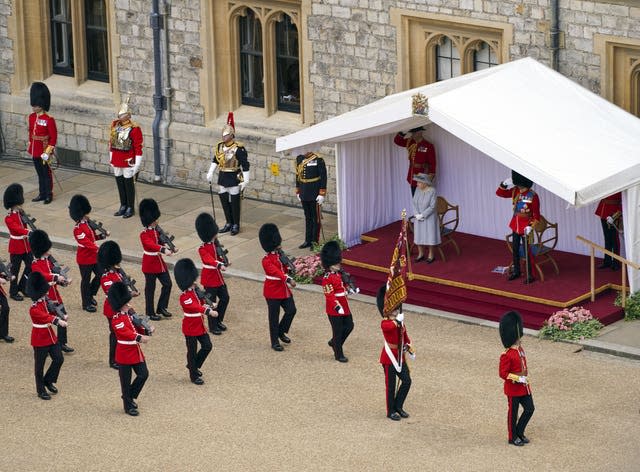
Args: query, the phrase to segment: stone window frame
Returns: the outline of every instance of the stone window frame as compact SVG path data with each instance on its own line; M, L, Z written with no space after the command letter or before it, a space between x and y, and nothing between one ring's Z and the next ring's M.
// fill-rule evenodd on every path
M439 14L424 13L408 10L392 8L390 14L391 24L396 27L399 64L396 85L397 90L405 90L436 81L436 46L447 36L457 48L460 56L461 75L474 71L474 52L480 48L483 42L489 44L500 64L509 61L509 48L513 41L514 28L510 23L457 17Z

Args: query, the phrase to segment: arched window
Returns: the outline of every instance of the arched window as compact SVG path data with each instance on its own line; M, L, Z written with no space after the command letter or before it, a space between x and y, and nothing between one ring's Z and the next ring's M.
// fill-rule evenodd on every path
M460 62L460 55L456 46L452 43L451 39L445 36L436 47L436 81L440 81L461 75Z
M88 79L109 82L108 44L107 29L107 16L105 0L85 0L85 18L86 40L87 62L87 75Z
M277 109L282 110L300 113L300 83L299 64L298 31L296 26L291 22L291 18L287 15L283 15L283 20L276 22L276 38L275 49L277 76L277 90L278 96Z
M72 76L74 75L74 67L73 48L70 0L52 0L50 3L50 11L52 39L51 43L52 53L53 72L57 74Z
M264 107L263 58L262 29L260 21L252 10L246 9L246 15L239 18L240 48L240 67L242 103L253 106Z
M474 51L473 56L473 71L476 71L489 68L498 65L496 54L489 44L483 41L480 44L479 48Z

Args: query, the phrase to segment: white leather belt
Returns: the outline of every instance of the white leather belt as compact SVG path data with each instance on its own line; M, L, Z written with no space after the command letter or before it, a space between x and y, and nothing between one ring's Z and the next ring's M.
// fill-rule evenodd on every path
M334 296L338 297L342 297L346 296L346 293L345 292L341 292L339 293L335 293Z
M26 234L25 236L18 236L10 235L10 238L13 239L20 240L25 239L27 238Z
M142 252L146 255L152 256L156 256L159 255L159 252L152 252L144 251Z
M31 325L35 328L48 328L49 324L33 324Z
M277 277L266 275L265 274L265 279L270 280L274 280L281 281L281 279Z
M203 264L202 268L217 270L217 268L218 267L214 266Z
M203 315L200 313L184 313L182 314L186 317L191 317L193 318L200 317Z
M118 343L128 345L134 345L138 343L134 340L130 341L126 340L117 340Z

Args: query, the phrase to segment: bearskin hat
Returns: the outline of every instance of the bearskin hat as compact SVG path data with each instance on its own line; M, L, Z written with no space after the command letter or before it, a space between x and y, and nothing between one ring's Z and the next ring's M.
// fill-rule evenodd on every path
M45 231L41 230L34 230L29 235L29 243L31 247L32 253L35 258L39 258L43 256L46 252L50 250L52 246L52 243L48 235Z
M272 223L263 224L259 231L259 238L261 246L265 252L270 252L274 250L281 245L282 239L277 226Z
M211 241L218 233L219 229L217 224L211 214L207 213L202 213L198 215L195 221L195 225L197 233L201 240L206 243Z
M132 296L127 286L122 282L115 282L111 287L108 292L107 297L109 303L114 311L118 312L121 308L131 300Z
M339 244L335 241L329 241L323 245L320 255L320 259L323 267L328 270L330 266L340 263L342 259L341 254L341 250Z
M505 348L509 348L515 344L519 338L523 337L523 325L521 315L515 311L509 311L502 316L499 323L499 331L502 343Z
M384 311L384 300L386 292L386 284L381 286L378 290L376 297L376 304L381 316L383 317L385 316Z
M24 193L22 185L17 183L11 183L6 189L3 196L3 202L5 209L9 209L17 205L22 205L24 202Z
M50 288L49 284L44 277L42 273L38 272L31 272L28 277L25 288L26 292L31 299L35 301L46 295Z
M98 257L97 255L98 262L101 268L104 269L120 264L122 260L122 255L121 250L118 244L115 241L109 240L103 243L100 247L98 251Z
M139 213L142 225L146 227L155 221L159 219L161 215L157 202L153 199L148 198L141 201L139 205Z
M512 180L514 185L526 188L531 188L533 184L533 182L529 179L513 170L512 171Z
M77 194L72 197L69 203L69 214L72 220L76 221L76 222L80 221L83 217L91 212L92 208L87 198L83 195Z
M51 98L51 95L47 85L41 82L35 82L31 84L30 93L30 103L32 107L37 106L41 107L45 111L49 111Z
M174 275L176 283L181 290L186 290L194 284L198 277L198 271L193 261L187 258L183 258L176 262L174 269Z

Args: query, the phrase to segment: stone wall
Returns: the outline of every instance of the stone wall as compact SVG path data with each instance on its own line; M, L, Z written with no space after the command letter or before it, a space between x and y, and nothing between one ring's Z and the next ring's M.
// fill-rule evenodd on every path
M11 0L0 0L0 94L5 94L10 93L10 88L11 76L14 71L14 57L13 46L14 42L9 38L8 25L8 19L12 11Z

